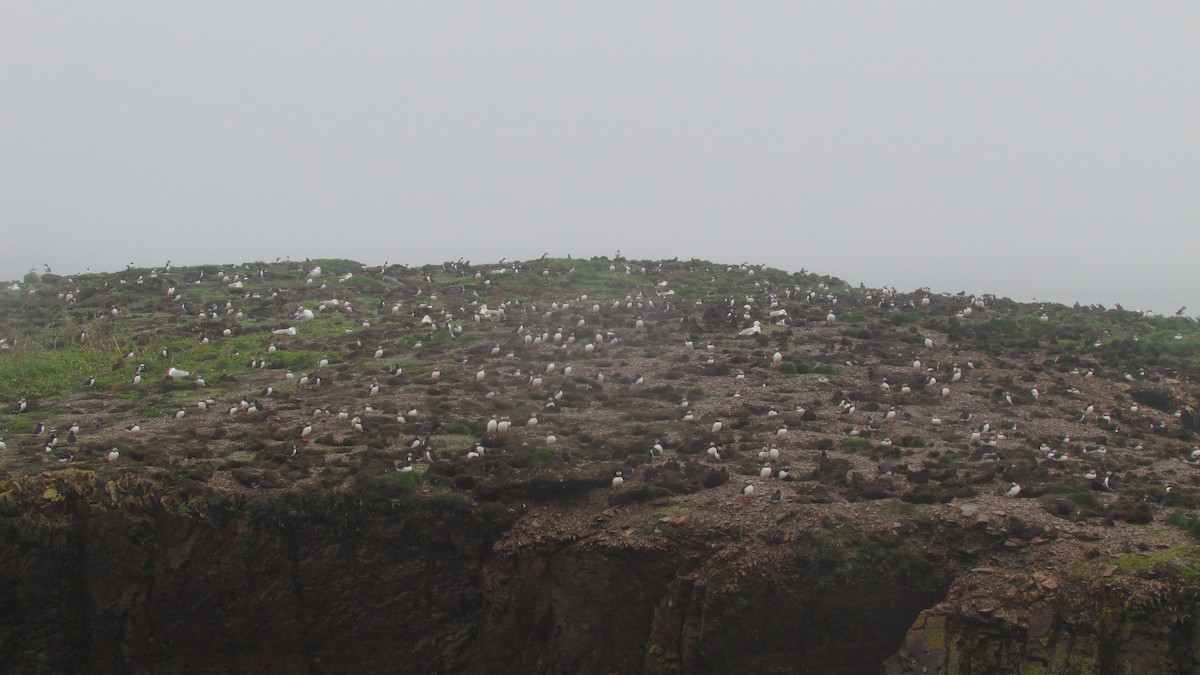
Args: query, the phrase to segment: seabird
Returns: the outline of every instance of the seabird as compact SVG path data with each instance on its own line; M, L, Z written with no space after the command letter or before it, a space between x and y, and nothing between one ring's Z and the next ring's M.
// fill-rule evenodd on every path
M761 326L759 321L754 321L752 326L739 332L739 337L746 337L761 333Z
M750 500L754 493L754 488L753 484L748 483L741 489L740 493L744 504L748 504Z

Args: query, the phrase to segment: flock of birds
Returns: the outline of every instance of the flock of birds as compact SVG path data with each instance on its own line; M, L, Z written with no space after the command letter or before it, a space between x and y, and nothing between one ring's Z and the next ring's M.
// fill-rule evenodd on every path
M612 468L611 490L624 491L647 468L693 459L683 451L699 437L708 448L695 459L745 475L736 496L744 504L763 493L772 504L784 501L786 485L812 476L790 468L807 460L817 473L839 455L852 458L841 482L899 478L898 462L924 448L959 461L995 465L996 494L1014 498L1029 492L1019 475L1044 480L1066 473L1084 479L1098 491L1113 492L1129 480L1193 483L1191 476L1164 475L1139 460L1152 454L1178 462L1180 471L1200 464L1200 450L1171 436L1187 411L1143 410L1120 394L1121 385L1157 376L1142 366L1121 373L1099 362L1058 361L1039 353L1037 367L1001 365L986 352L925 328L868 336L838 320L848 312L915 312L962 321L994 311L995 297L853 289L804 274L782 279L752 265L717 267L671 263L631 263L618 258L588 272L619 281L629 290L596 297L577 288L575 264L552 265L543 260L479 266L463 261L419 269L393 266L365 267L331 276L319 266L307 267L298 288L288 288L268 265L216 273L128 269L108 290L117 295L127 288L158 287L199 347L239 334L251 317L278 321L263 334L261 353L245 355L248 368L234 380L258 392L224 400L204 395L194 403L198 413L293 420L284 456L290 460L329 430L365 439L384 420L389 431L384 445L399 452L393 470L409 474L423 463L488 461L490 452L522 444L543 447L579 462L612 462L613 457L591 457L566 431L619 432L625 403L662 412L653 429L661 437L644 450L633 449ZM282 372L273 362L311 339L312 328L334 314L353 320L339 337L342 354L318 357L310 370ZM86 430L68 421L63 445L57 430L39 421L32 432L45 457L71 463L80 436L114 437L112 425ZM456 410L441 415L478 430L474 444L439 455L434 443L451 421L422 410L430 397L457 392ZM140 363L127 387L173 383L169 395L209 386L200 374L171 365L157 379ZM112 299L92 313L96 323L124 321L128 313ZM347 284L356 277L392 284L370 299ZM172 424L198 424L182 406L155 430L170 439ZM196 287L220 288L229 299L203 303L189 297ZM53 298L64 310L74 308L84 294L70 286ZM795 364L825 360L832 368L795 376ZM122 420L123 433L142 434L143 420ZM104 455L109 463L121 462L118 442ZM28 414L28 399L13 403L12 414ZM713 391L680 393L678 381ZM133 362L141 351L123 348L122 359ZM557 428L542 436L540 414ZM637 391L669 384L662 396ZM88 374L80 389L94 389L97 376ZM867 451L880 460L872 469L862 461ZM292 404L285 410L269 402L282 396ZM282 303L287 315L262 316ZM1054 321L1048 308L1037 319L1045 325ZM160 359L172 359L171 350L154 348Z

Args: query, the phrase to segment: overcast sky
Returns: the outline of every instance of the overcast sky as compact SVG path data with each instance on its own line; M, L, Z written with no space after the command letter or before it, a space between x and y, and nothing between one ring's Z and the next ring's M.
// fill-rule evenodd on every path
M113 271L126 265L187 264L336 256L375 264L597 255L697 258L814 271L873 286L995 293L1019 299L1094 302L1200 315L1200 3L1196 2L562 2L19 2L0 0L0 278L11 279L47 262L56 272Z

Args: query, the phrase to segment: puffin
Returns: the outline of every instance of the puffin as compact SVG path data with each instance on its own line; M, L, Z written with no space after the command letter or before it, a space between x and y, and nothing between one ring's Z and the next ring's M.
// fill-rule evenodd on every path
M753 484L748 483L743 486L740 492L742 498L743 504L748 504L754 493L754 488Z

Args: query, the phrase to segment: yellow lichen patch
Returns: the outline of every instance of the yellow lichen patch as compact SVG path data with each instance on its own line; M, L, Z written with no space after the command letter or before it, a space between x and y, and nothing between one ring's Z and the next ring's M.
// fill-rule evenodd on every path
M945 617L922 612L908 631L907 642L921 644L926 653L945 651L946 645L946 621Z

